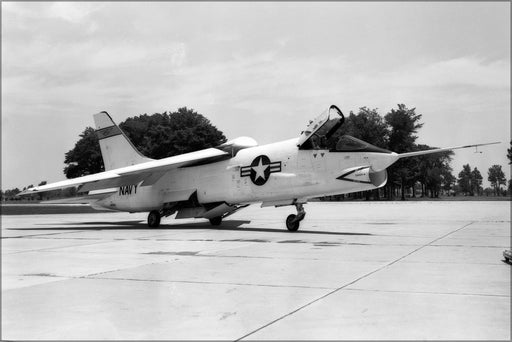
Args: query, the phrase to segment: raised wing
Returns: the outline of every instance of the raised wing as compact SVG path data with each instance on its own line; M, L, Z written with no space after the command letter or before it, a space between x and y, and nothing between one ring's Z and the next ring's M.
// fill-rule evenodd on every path
M41 201L41 203L48 204L92 204L97 201L101 200L109 196L118 191L117 189L107 189L97 193L91 192L86 195L82 196L63 198L48 200Z
M175 168L183 167L200 162L205 163L231 157L230 153L214 148L207 149L166 158L158 160L154 160L139 164L120 168L99 173L44 185L28 189L19 195L23 195L66 188L75 186L79 186L78 191L82 192L116 187L133 184L143 181L142 186L152 185L168 171Z
M491 143L487 143L468 145L454 147L442 148L427 150L411 152L403 153L397 155L398 159L423 155L442 152L449 151L457 149L462 149L474 147L484 146L489 145L498 144L501 142L493 142Z

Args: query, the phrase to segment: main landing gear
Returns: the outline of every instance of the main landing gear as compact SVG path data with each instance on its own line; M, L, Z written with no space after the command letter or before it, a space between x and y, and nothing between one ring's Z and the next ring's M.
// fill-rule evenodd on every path
M177 209L175 203L165 203L162 209L158 210L154 210L150 211L148 216L147 221L149 227L154 228L159 227L160 223L162 217L166 217L171 215L175 213Z
M306 213L303 207L303 204L299 203L298 202L295 206L297 210L297 215L293 214L289 215L286 220L286 225L288 230L293 232L298 230L299 228L300 223L304 218Z
M222 220L222 216L217 216L219 217L216 217L209 219L211 225L215 226L219 226L221 224Z
M148 226L152 228L154 228L159 227L162 215L161 211L156 210L152 210L149 214L147 220ZM222 222L222 216L220 216L209 219L211 225L215 226L219 226ZM169 215L166 215L164 210L163 215L164 213L164 217Z
M153 210L149 213L147 221L148 222L148 226L154 228L154 227L158 227L160 225L161 215L159 211L157 210Z

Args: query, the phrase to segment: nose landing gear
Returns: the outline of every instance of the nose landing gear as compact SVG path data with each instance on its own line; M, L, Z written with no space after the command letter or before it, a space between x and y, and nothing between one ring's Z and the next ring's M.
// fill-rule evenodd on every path
M293 214L289 215L286 220L286 225L288 230L293 232L298 230L299 228L300 223L304 218L306 213L303 207L303 204L299 203L298 202L295 206L297 210L297 215Z

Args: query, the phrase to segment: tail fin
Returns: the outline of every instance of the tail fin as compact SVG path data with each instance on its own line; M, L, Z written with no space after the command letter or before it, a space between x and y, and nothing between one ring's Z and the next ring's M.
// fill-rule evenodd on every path
M103 111L94 115L95 124L105 168L105 170L109 170L141 163L151 161L152 159L145 157L137 150L118 126L114 122L108 113Z

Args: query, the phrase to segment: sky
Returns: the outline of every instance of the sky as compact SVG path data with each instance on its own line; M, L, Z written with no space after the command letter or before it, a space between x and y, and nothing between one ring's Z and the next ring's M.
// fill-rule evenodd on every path
M1 127L2 137L2 189L19 188L45 180L49 182L63 180L64 156L74 145L85 128L94 125L92 115L105 109L117 123L139 114L172 111L185 106L204 115L230 139L251 135L260 145L297 137L309 121L335 103L346 115L364 106L377 109L382 116L401 103L421 114L424 125L419 131L417 143L441 147L500 141L498 145L466 150L457 151L451 164L456 176L466 163L479 169L488 187L487 170L493 164L502 165L508 180L511 174L505 152L510 145L510 2L504 2L212 2L5 2L1 3L2 85Z

